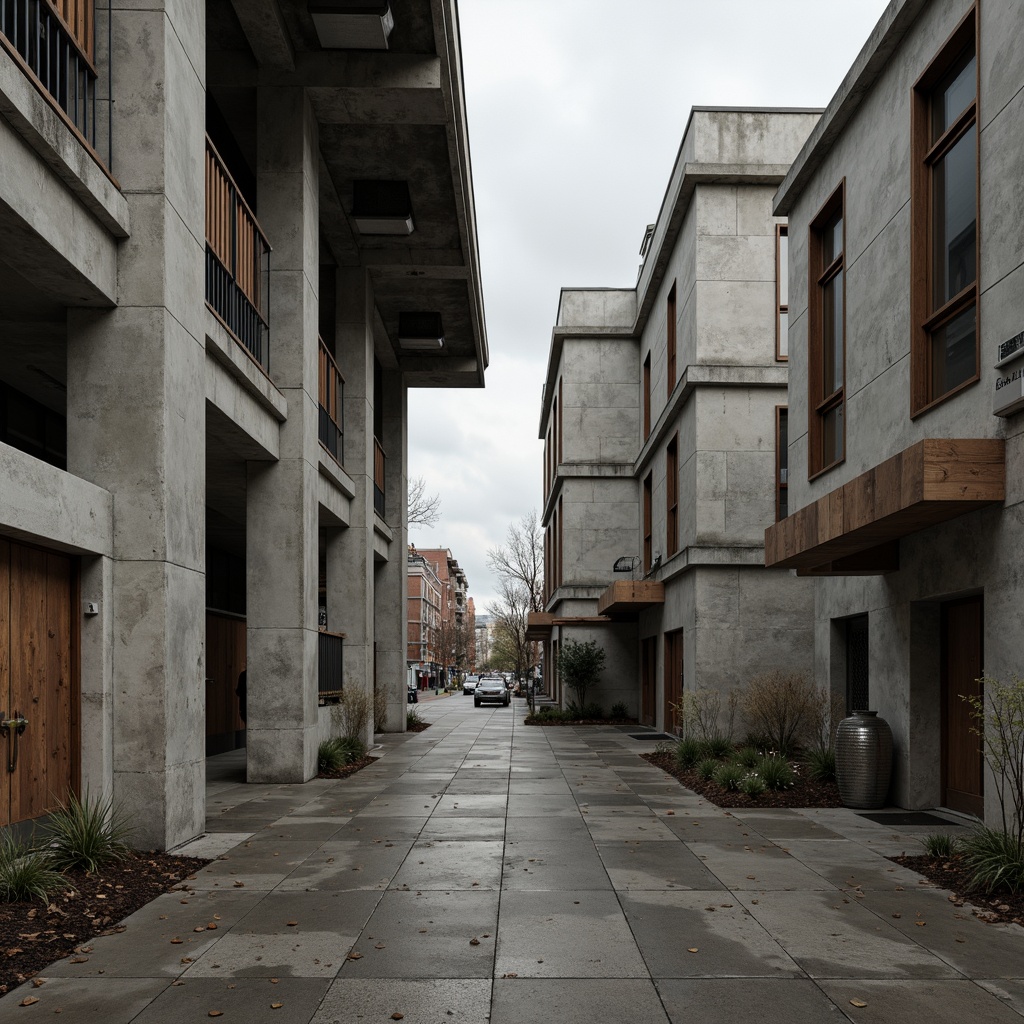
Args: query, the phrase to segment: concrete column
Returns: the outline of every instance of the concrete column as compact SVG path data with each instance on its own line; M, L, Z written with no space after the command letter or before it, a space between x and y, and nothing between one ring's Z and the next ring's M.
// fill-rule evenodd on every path
M86 572L91 584L101 587L112 649L109 657L89 639L82 668L110 675L110 714L103 709L106 681L91 679L83 687L83 775L92 782L112 771L113 796L132 815L138 845L161 848L173 846L202 832L205 808L204 680L205 532L203 283L205 72L205 26L191 7L157 1L143 7L115 0L112 10L115 172L131 209L131 237L119 248L117 310L70 310L68 320L68 470L113 493L114 543L112 564Z
M272 465L249 463L247 497L247 780L254 782L304 782L315 775L317 747L317 587L318 583L317 296L318 268L317 127L302 88L260 88L257 93L258 147L257 165L258 217L273 247L270 280L270 373L287 400L288 417L281 430L280 459Z
M337 546L328 549L328 588L337 587L340 618L331 612L332 627L346 633L344 663L344 688L362 690L372 701L374 668L373 417L373 300L366 272L359 268L342 268L337 271L336 342L337 361L345 378L344 415L345 429L343 463L355 486L355 496L352 501L350 525L343 533ZM373 724L371 719L363 742L372 743Z
M389 561L376 564L374 603L374 629L376 641L376 677L378 690L385 691L387 702L386 732L403 732L406 727L406 690L407 546L407 393L398 370L385 370L383 375L384 435L381 440L387 455L385 486L385 514L392 536Z

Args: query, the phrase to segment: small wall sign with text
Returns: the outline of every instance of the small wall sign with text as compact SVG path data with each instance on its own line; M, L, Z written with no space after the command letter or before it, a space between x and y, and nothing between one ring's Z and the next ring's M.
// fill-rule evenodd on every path
M994 384L993 407L993 415L1010 416L1024 408L1024 341L1021 341L1021 351L1015 353L1016 358L997 363L997 373ZM1019 339L1024 339L1024 333L1000 346L1000 354L1005 346Z

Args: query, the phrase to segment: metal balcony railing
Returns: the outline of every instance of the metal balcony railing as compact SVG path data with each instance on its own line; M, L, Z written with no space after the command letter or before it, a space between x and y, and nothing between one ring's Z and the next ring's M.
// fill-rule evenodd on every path
M95 154L97 142L97 71L95 65L95 0L0 0L0 42L62 113ZM106 164L110 166L109 104L107 104L108 123ZM108 44L107 87L109 95L111 63Z
M318 634L318 695L320 704L335 703L341 696L343 688L343 635L321 631Z
M206 268L205 294L207 302L240 344L265 371L269 371L268 307L270 246L256 219L208 136L206 142Z
M385 513L385 494L384 490L385 482L386 456L383 448L378 440L374 437L374 511L383 520Z
M319 353L318 391L319 399L319 439L321 443L339 463L343 464L343 409L344 379L333 357L322 340L319 340Z

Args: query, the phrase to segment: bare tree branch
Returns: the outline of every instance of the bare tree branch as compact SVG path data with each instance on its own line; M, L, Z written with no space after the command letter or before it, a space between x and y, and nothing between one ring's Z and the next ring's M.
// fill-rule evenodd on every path
M543 610L544 584L543 572L544 564L543 534L540 528L536 510L531 510L520 521L509 525L505 546L489 549L487 556L488 566L503 584L507 582L521 586L527 595L527 611L539 611Z
M429 495L426 491L426 486L424 477L419 477L409 480L408 489L408 526L418 525L430 528L437 524L441 516L440 507L440 498L438 494Z

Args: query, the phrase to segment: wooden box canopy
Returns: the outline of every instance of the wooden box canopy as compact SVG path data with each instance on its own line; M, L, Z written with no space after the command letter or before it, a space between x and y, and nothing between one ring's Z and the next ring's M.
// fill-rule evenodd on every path
M551 613L541 612L528 612L526 638L531 641L545 641L550 637L555 616Z
M898 570L898 538L1005 500L1005 465L1004 442L1000 439L924 439L768 528L765 534L765 565L770 568L797 569L801 575L872 575Z
M664 603L664 583L648 580L625 580L612 583L598 598L598 614L615 618L624 618L635 617L640 611L655 605Z

